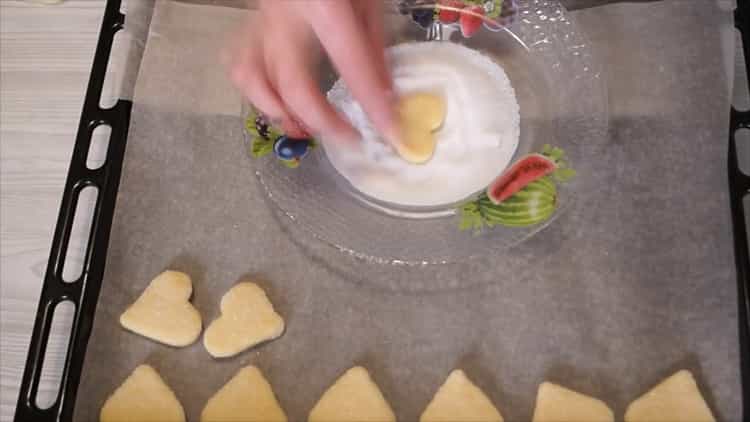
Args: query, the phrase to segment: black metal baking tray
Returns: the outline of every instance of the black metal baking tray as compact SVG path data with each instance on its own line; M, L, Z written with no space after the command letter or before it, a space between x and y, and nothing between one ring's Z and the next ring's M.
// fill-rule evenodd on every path
M112 108L101 108L99 104L115 34L124 27L125 17L120 11L121 0L107 0L106 7L64 191L55 231L16 409L15 422L72 421L77 392L103 277L110 234L127 139L132 102L120 99ZM750 177L740 171L734 133L741 128L750 129L750 112L731 109L728 168L737 274L739 329L743 409L750 403L750 299L749 295L750 257L743 199L750 191ZM58 394L53 404L44 410L35 404L55 306L64 301L71 301L76 307ZM81 276L73 282L63 282L62 273L80 191L89 186L96 186L98 193ZM94 129L101 125L108 125L112 128L105 164L96 170L87 169L86 160ZM735 24L742 35L746 66L750 75L750 2L739 1L735 14Z
M740 168L735 135L741 128L750 129L750 110L739 111L732 107L730 121L728 166L736 266L737 275L740 358L742 389L743 416L746 421L749 417L748 408L750 404L750 301L749 293L750 285L750 251L748 247L748 236L744 200L750 191L750 177L741 172ZM750 1L739 1L735 13L735 25L741 35L747 75L750 75Z

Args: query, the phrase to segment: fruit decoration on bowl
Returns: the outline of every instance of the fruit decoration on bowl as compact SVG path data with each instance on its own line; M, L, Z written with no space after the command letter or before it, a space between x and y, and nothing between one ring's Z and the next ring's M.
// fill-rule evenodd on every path
M407 0L400 0L399 7L403 13L410 13L414 22L424 29L428 29L434 24L438 23L444 25L455 26L459 28L463 36L467 38L471 37L483 27L488 30L496 32L501 30L514 22L518 11L516 0L441 0L437 1Z
M461 205L458 210L460 218L459 229L464 230L471 229L478 234L485 226L491 228L498 225L508 227L527 227L539 224L549 219L557 209L558 201L557 184L566 183L577 174L569 165L562 149L545 144L540 154L530 154L520 159L491 183L487 189L477 197Z
M250 137L250 154L256 158L262 157L271 153L283 164L290 168L297 168L302 160L317 144L315 140L311 138L291 138L284 134L278 129L271 125L263 115L252 110L246 119L245 128Z

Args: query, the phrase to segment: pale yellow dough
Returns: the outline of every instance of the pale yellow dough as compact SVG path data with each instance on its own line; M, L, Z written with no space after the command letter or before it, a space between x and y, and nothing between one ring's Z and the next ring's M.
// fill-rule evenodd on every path
M395 415L376 384L371 378L367 370L361 367L353 367L338 379L323 395L309 414L308 422L396 422Z
M140 296L120 317L120 324L127 329L148 338L171 346L180 347L192 344L200 335L202 327L201 316L189 301L192 294L192 283L189 275L176 271L166 271L156 276Z
M549 382L544 382L539 387L536 404L534 411L533 422L614 422L614 415L611 409L602 401L579 393Z
M457 421L468 422L503 422L503 417L483 391L471 382L462 370L453 370L420 417L420 422L453 422Z
M402 158L414 164L420 164L428 161L432 158L436 145L436 141L433 132L441 127L445 118L446 110L445 100L438 95L426 93L415 93L406 95L399 100L398 109L401 128L401 140L396 146L397 151Z
M249 282L243 282L236 285L223 296L220 305L221 316L212 322L205 331L204 338L205 349L213 356L219 358L233 356L261 342L271 340L280 336L284 330L284 321L280 315L276 313L271 303L263 290L256 284Z
M100 413L100 422L182 422L186 420L184 410L173 392L164 382L157 372L150 366L140 364L115 392L105 402Z
M259 369L251 365L243 368L208 401L201 414L201 422L286 422L287 418L279 404L270 385Z
M700 392L692 374L686 370L681 370L668 378L629 405L624 416L625 422L714 422L715 418Z

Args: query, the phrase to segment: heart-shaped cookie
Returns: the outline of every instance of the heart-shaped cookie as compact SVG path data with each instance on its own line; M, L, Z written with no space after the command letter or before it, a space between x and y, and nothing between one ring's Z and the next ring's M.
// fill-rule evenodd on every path
M127 329L148 338L171 346L182 347L193 343L200 335L202 327L201 316L189 301L192 294L192 285L190 277L186 274L176 271L166 271L155 277L138 299L120 316L120 324Z
M539 387L532 422L552 422L565 421L588 422L614 422L614 415L611 409L602 401L549 382L544 382Z
M284 322L281 316L277 314L265 293L258 285L250 282L243 282L236 285L225 294L222 298L220 306L221 315L209 325L205 332L204 339L204 344L208 352L213 356L218 358L233 356L259 343L277 338L284 332Z
M174 393L165 383L156 371L150 365L140 365L132 373L115 391L105 402L100 412L100 422L182 422L186 420L183 408Z
M396 422L396 417L379 388L371 378L367 370L362 367L353 367L338 379L323 395L309 414L308 422Z
M271 386L258 368L251 365L243 368L208 401L201 414L201 422L286 422L287 418L280 406L272 390Z
M461 370L454 370L439 389L420 417L420 422L451 422L455 421L476 422L503 422L503 418L500 413L483 391L473 384Z
M433 132L442 126L446 113L446 105L444 99L438 95L427 93L413 93L401 97L397 108L401 127L401 138L396 145L397 151L402 158L414 164L422 164L429 160L434 153L436 142Z

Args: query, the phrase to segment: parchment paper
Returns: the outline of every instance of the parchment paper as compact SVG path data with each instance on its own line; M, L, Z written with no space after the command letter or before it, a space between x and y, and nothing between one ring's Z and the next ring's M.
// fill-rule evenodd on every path
M451 369L461 367L489 395L508 421L530 420L538 384L546 379L606 400L620 420L627 404L664 377L683 367L693 371L718 418L734 422L741 418L736 303L726 171L728 100L719 44L721 28L731 24L731 14L706 1L675 1L634 5L610 5L573 13L590 38L608 79L611 133L597 157L596 193L511 254L529 264L523 272L508 271L504 256L463 265L396 272L343 262L345 257L296 233L264 200L242 149L240 99L225 80L216 56L223 30L236 23L245 11L158 1L137 85L129 140L105 276L78 397L76 420L95 421L105 399L139 363L153 364L176 393L194 422L206 401L243 365L256 364L265 373L291 420L303 420L324 390L346 369L358 363L367 367L402 421L415 421ZM120 329L117 318L156 274L167 268L187 271L194 279L194 302L207 324L217 316L220 297L236 282L248 276L260 282L288 324L284 337L230 359L212 360L200 342L180 350L159 345ZM434 277L477 280L473 287L440 291L406 292L371 288L372 277L408 277L423 285Z

